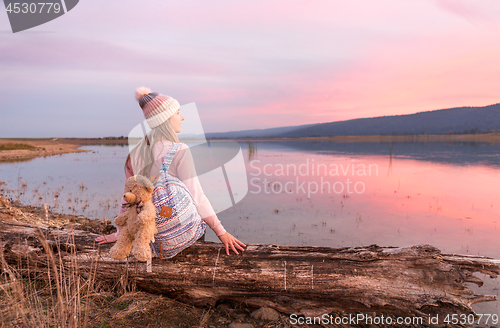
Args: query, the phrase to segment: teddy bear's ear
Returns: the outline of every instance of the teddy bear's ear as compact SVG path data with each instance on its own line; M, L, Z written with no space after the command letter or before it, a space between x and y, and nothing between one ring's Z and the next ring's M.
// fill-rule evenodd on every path
M143 176L139 175L137 175L136 178L136 182L140 185L148 189L149 192L151 192L154 190L154 186L152 182L147 178Z

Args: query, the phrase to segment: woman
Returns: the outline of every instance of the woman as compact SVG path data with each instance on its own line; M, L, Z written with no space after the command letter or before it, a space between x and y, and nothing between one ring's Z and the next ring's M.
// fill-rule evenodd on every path
M180 143L176 134L181 132L181 125L184 118L179 112L180 105L175 99L155 92L151 92L148 88L141 87L136 90L136 97L151 130L148 134L132 151L128 156L125 165L126 180L135 174L143 175L148 177L157 175L161 167L164 158L173 143ZM183 142L175 155L169 168L168 173L178 178L186 185L196 204L198 212L205 223L214 231L225 247L227 255L230 255L229 248L239 255L238 250L243 251L246 245L234 237L224 229L202 189L195 171L192 158L188 148ZM116 233L96 238L96 242L100 244L115 242L120 231ZM120 210L120 214L126 211L126 204L122 199L122 206Z

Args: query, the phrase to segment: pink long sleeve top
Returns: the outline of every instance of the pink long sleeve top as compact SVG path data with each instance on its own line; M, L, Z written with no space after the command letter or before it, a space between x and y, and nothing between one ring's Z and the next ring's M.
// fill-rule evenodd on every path
M209 201L204 192L196 175L192 156L188 146L182 142L172 161L168 171L169 174L176 177L184 183L193 197L199 214L208 226L215 232L217 236L224 235L226 231L217 217ZM156 176L160 169L164 158L173 143L170 141L164 141L162 142L157 142L153 147L154 158L159 160L155 161L150 173L151 176ZM130 161L128 161L126 170L126 179L133 175L133 170ZM120 209L120 214L126 211L127 207L123 205L127 203L122 199L122 205Z

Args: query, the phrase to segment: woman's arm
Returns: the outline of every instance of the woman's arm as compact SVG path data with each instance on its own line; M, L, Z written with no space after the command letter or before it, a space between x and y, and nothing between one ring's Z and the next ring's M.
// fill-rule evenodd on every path
M222 235L226 233L226 231L222 225L216 214L213 214L213 215L203 218L203 220L215 233L218 236Z
M202 188L196 173L192 156L187 145L181 144L180 148L175 156L169 169L169 173L177 176L186 186L192 195L197 206L198 212L203 219L216 234L221 241L225 246L227 255L229 255L229 247L238 255L237 249L244 251L245 244L240 241L227 232L226 231L214 211ZM171 170L174 165L175 171Z
M196 171L191 153L188 146L182 143L175 156L169 169L169 173L177 177L185 184L192 196L197 207L198 212L203 219L216 234L218 236L224 234L226 232L220 221L217 217L211 205L202 188L196 173Z

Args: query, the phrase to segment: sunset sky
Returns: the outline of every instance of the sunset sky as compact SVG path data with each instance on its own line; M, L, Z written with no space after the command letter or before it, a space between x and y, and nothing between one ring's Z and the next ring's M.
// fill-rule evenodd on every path
M144 86L177 99L181 104L196 103L206 133L296 125L388 115L406 114L429 110L465 106L481 106L500 103L500 2L492 0L343 0L307 1L303 0L231 1L227 0L195 1L132 1L124 0L92 1L82 0L75 8L58 19L26 31L12 34L5 9L0 15L0 137L94 137L126 135L144 117L133 95L136 87Z

